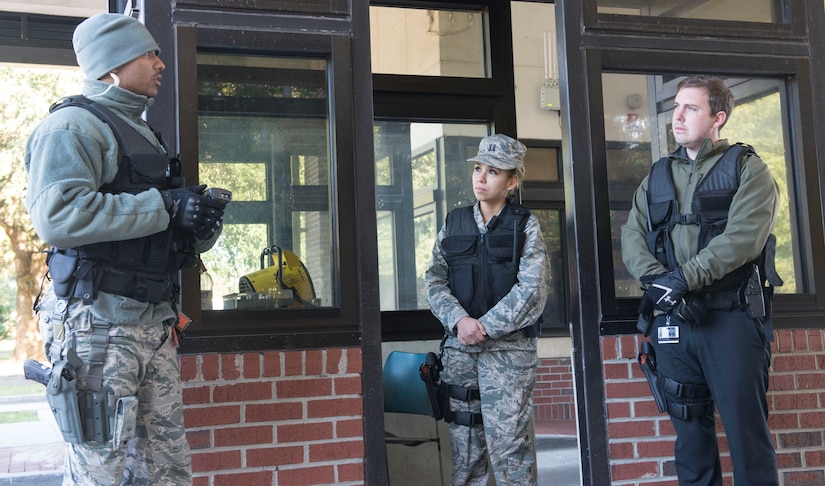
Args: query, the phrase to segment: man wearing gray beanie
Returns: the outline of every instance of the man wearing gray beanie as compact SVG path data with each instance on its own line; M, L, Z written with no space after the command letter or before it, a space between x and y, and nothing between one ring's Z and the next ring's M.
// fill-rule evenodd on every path
M185 187L178 160L170 157L162 140L141 117L159 91L164 67L158 44L143 24L128 15L98 14L78 24L72 40L79 65L86 77L81 96L66 97L55 104L27 141L24 161L29 179L25 203L39 237L51 246L48 262L51 285L36 304L46 352L53 366L47 396L67 445L63 485L134 484L191 484L191 456L184 429L180 374L176 346L181 323L177 307L177 273L183 267L197 265L200 253L211 248L221 231L224 204L203 195L205 186Z

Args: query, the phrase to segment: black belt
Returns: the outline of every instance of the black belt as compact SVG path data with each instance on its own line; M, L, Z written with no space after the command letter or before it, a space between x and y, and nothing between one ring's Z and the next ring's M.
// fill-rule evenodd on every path
M97 290L130 298L143 302L157 303L170 300L174 288L174 284L171 279L167 278L162 280L157 280L144 275L134 274L125 274L110 272L102 272L103 274L97 288Z
M743 300L739 289L730 289L711 292L705 292L699 291L695 293L698 298L700 298L706 309L711 310L732 310L743 306Z

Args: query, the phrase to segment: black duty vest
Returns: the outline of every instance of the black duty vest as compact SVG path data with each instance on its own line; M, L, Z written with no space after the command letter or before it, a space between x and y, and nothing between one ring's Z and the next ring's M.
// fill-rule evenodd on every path
M62 98L50 108L50 112L70 106L81 107L91 112L110 127L118 142L120 155L119 168L115 180L99 188L100 192L113 194L122 193L139 193L154 187L159 190L184 187L179 159L166 156L136 130L104 106L80 95ZM171 224L166 230L141 238L84 245L75 249L81 257L94 261L103 262L117 269L159 277L168 276L186 266L194 266L197 262L195 254L193 236ZM167 148L159 134L155 134L162 146Z
M488 232L482 236L475 221L472 205L454 209L447 216L445 223L445 236L441 243L441 249L448 266L448 284L453 294L472 318L478 318L482 316L507 294L518 281L519 262L526 238L525 230L530 214L529 209L519 204L508 202L503 210L488 223ZM542 318L533 326L525 329L527 337L537 337Z
M670 231L676 224L700 226L698 246L699 250L705 248L712 238L722 233L726 226L730 205L740 183L742 159L747 155L756 155L754 149L748 145L737 143L730 147L697 185L691 205L692 214L682 214L675 193L671 172L672 159L664 157L655 163L651 169L648 183L647 206L650 229L647 235L647 245L652 254L669 270L673 270L679 266L675 256L675 251L670 236ZM758 259L744 265L701 290L708 292L737 288L752 273L752 266Z

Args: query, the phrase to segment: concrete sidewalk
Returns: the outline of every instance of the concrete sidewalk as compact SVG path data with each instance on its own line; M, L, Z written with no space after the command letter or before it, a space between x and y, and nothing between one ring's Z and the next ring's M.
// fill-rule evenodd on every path
M44 388L42 393L35 395L0 397L0 412L10 412L31 411L36 413L37 421L0 424L0 486L21 486L25 485L56 486L62 484L62 474L65 446L53 415L46 401ZM32 384L23 378L22 363L5 361L0 364L0 387Z

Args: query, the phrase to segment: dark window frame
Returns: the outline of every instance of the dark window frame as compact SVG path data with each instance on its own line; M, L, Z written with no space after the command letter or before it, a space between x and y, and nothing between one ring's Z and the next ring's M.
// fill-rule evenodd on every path
M381 74L373 74L373 107L375 120L398 120L447 123L478 122L490 123L496 132L515 134L515 98L510 10L509 2L457 0L447 4L412 0L396 1L372 0L369 5L411 8L486 10L484 15L488 37L486 41L489 49L490 78L468 78L437 76L420 76ZM430 310L381 311L382 341L398 341L440 339L443 335L443 327Z
M331 209L339 253L347 251L345 242L356 240L356 204L348 189L355 186L355 161L351 137L354 129L352 100L353 84L351 76L351 36L341 33L293 33L176 25L180 127L179 149L186 174L192 174L188 180L195 184L198 171L197 123L198 111L197 89L192 89L197 83L197 52L210 52L324 58L328 63L328 84L331 89L330 122L333 132L334 172L332 189L336 207ZM341 304L335 307L311 309L233 310L208 311L200 309L198 275L192 268L181 271L181 310L193 319L181 351L185 353L219 351L226 350L230 339L230 347L245 350L360 345L361 330L359 286L345 284L346 275L358 275L358 261L351 258L338 258L335 263L339 277L335 300Z
M777 294L774 299L773 324L777 328L798 326L798 316L822 315L825 311L825 286L820 278L813 280L816 268L822 268L822 255L825 250L821 214L818 209L819 180L815 177L806 178L803 174L817 174L814 126L810 104L798 103L813 91L808 74L812 69L809 61L803 57L803 43L789 42L787 48L793 55L766 58L762 56L755 62L764 47L751 44L743 53L739 44L730 45L730 50L720 51L716 54L681 52L677 57L668 52L647 52L638 44L634 49L600 48L588 52L588 77L597 81L591 83L590 97L593 104L601 104L601 75L605 72L641 74L655 73L700 74L709 72L738 77L770 77L789 80L782 95L790 112L788 122L792 140L789 178L793 177L794 198L796 221L795 227L799 229L797 248L802 253L800 288L795 294ZM597 265L599 269L602 316L600 324L601 335L632 334L637 332L635 327L639 298L619 298L615 296L610 220L609 198L605 191L593 191L596 219ZM605 154L604 126L594 124L592 128L593 178L598 184L607 182ZM604 45L614 45L606 41Z

